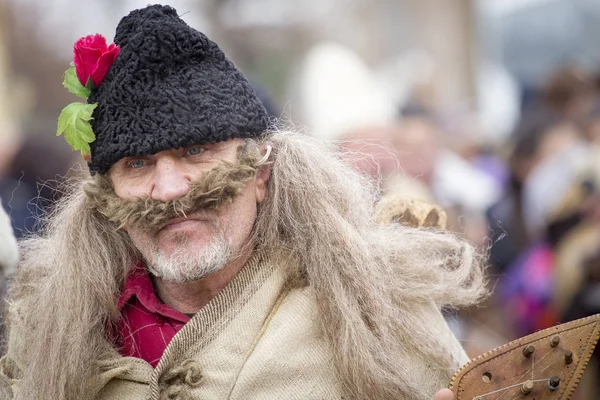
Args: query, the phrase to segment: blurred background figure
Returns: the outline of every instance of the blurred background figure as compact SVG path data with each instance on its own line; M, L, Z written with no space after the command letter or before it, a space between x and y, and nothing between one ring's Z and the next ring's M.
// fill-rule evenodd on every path
M1 206L0 208L0 300L2 300L6 294L7 286L7 277L15 271L17 267L19 256L16 237L15 238L9 217L5 212ZM0 334L4 334L4 327L3 320L4 312L0 316ZM3 353L4 340L0 345L0 353Z
M17 241L13 233L9 218L5 211L0 207L0 272L2 273L3 279L6 275L10 275L17 267L19 256L18 252ZM3 296L4 294L4 286L3 284L0 291Z
M19 238L39 229L40 218L50 209L52 205L60 196L60 192L57 190L69 170L78 160L54 137L43 135L27 135L23 140L10 159L10 164L0 176L0 193L3 205L10 215L15 233Z
M381 193L427 201L442 206L448 217L447 228L462 234L489 254L489 282L493 293L485 307L447 318L472 357L520 336L565 321L600 311L600 166L600 43L600 3L595 0L464 0L446 1L400 0L308 0L303 2L274 0L162 0L176 8L187 22L213 37L250 79L277 123L305 126L305 133L338 143L341 155L348 158L358 170L378 181ZM0 3L0 197L18 237L37 229L61 190L55 190L69 174L87 173L83 163L55 133L59 110L74 99L62 86L62 76L72 58L72 43L85 34L102 32L111 42L118 19L127 11L148 4L141 0L6 0ZM600 371L591 367L578 394L580 400L597 399Z

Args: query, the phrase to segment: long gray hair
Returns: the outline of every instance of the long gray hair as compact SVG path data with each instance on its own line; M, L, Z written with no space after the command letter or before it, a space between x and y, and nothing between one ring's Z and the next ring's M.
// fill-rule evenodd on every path
M398 366L408 350L417 352L434 367L450 373L454 367L449 352L410 306L433 301L438 307L455 307L473 304L485 294L481 256L465 241L447 232L409 228L398 225L380 225L374 222L373 207L379 195L374 183L352 170L335 147L296 133L272 131L259 141L274 147L267 198L260 206L252 240L263 249L286 249L298 259L304 283L312 286L319 307L322 332L332 347L337 369L347 399L418 399L418 382L412 382L409 369ZM112 330L120 318L116 300L126 275L140 256L125 233L88 206L82 188L86 181L75 184L50 217L43 233L22 242L23 261L10 295L10 326L24 346L9 345L9 355L22 367L20 390L26 399L73 399L94 398L96 389L86 384L99 370L97 361L107 356Z

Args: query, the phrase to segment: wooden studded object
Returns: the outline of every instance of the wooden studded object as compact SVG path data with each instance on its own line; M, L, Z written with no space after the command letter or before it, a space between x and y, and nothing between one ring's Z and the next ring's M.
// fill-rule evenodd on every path
M492 400L503 399L568 400L579 382L600 336L600 314L552 327L514 341L474 358L458 370L453 377L449 386L455 396L455 400Z

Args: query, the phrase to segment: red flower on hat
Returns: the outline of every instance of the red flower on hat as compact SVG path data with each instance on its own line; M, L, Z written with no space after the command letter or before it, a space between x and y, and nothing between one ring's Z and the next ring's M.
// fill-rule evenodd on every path
M89 35L78 40L74 46L74 61L76 73L79 80L83 86L87 86L90 79L94 87L98 87L103 80L106 74L114 62L120 51L120 47L114 44L107 46L106 39L99 33L94 35Z

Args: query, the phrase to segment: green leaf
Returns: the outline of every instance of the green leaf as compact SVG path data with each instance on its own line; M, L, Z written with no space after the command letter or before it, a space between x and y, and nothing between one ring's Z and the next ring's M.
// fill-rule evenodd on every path
M93 111L98 105L97 103L93 104L88 104L79 102L75 102L68 105L63 109L58 119L57 137L64 132L66 142L75 150L80 151L82 155L90 154L91 150L89 144L93 142L96 138L93 132L90 122Z
M82 85L77 76L75 67L73 62L71 62L70 67L64 74L63 86L72 93L79 97L87 99L90 93L90 89Z

